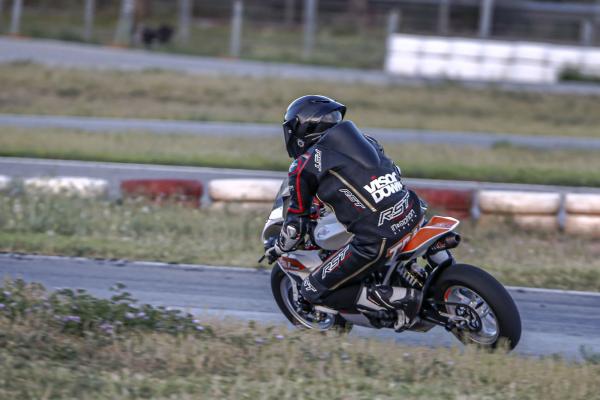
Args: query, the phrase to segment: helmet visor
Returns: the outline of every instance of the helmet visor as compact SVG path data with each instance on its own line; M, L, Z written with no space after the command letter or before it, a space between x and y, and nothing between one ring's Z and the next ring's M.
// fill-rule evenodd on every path
M343 117L342 113L338 110L336 110L324 115L321 119L322 124L323 123L330 124L336 124L342 121Z
M296 117L283 123L284 140L287 152L290 157L295 158L295 150L293 145L295 136L294 135L294 127L297 122Z

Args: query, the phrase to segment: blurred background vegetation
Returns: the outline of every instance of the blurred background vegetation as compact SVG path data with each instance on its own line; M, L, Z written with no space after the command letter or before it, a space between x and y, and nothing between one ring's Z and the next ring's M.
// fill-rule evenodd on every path
M240 57L249 59L319 64L346 67L381 69L384 59L387 33L392 29L406 33L466 36L477 36L480 22L480 0L447 1L441 0L322 0L317 3L315 19L316 29L315 45L310 55L302 54L305 16L305 0L244 0ZM163 51L222 57L230 56L230 41L233 0L189 0L190 20L189 33L183 41L177 32L180 21L179 6L182 0L132 0L135 5L131 35L126 44ZM526 2L496 2L490 36L497 39L546 41L559 43L597 45L600 41L600 35L594 34L598 29L598 18L585 9L560 8L561 4L568 7L570 2L557 0ZM86 37L83 19L84 0L26 0L24 4L20 34L25 36L74 41L85 41L101 44L114 44L116 32L122 0L95 0L95 17L91 37ZM173 35L165 44L155 41L150 45L143 43L144 29L156 29L161 26L171 26ZM9 11L5 1L5 9L0 18L0 31L8 31ZM594 6L596 0L579 0L577 4ZM390 26L391 13L399 13L394 27ZM592 34L586 33L586 24L591 26Z

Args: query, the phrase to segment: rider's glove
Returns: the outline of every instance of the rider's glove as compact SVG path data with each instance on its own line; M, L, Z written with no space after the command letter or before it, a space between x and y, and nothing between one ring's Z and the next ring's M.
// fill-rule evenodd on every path
M281 229L280 234L274 245L266 250L265 255L269 263L272 263L284 253L290 252L296 249L299 244L301 244L307 231L309 220L305 217L297 217L291 216Z
M295 218L297 217L290 217L284 224L280 232L280 234L275 244L282 252L289 252L295 250L302 241L307 230L307 222L306 217Z
M276 245L267 249L264 256L267 260L268 263L271 264L276 261L283 252Z

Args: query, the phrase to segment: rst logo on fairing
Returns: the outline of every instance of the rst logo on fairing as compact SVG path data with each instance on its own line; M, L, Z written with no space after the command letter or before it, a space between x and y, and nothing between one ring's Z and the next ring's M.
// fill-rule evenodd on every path
M374 178L369 184L364 186L364 189L371 194L375 203L378 203L385 198L389 197L392 194L401 191L403 187L402 183L398 179L396 172L394 172Z
M347 255L349 249L349 245L339 251L328 263L323 266L322 271L322 279L324 279L327 274L338 268L340 264L344 261Z
M396 218L400 216L405 212L408 207L409 197L408 191L403 198L393 206L385 210L381 211L379 218L378 226L382 226L385 221L391 221Z
M322 154L320 150L319 149L315 149L314 158L314 164L316 169L320 172L322 172Z
M366 209L365 205L361 203L359 199L349 190L344 188L338 190L345 195L353 204L356 208Z

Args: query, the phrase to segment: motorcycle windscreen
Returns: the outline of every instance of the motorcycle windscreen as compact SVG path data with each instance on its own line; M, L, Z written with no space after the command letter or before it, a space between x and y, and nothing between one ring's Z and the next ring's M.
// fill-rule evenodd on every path
M285 219L287 213L287 209L289 205L289 200L290 196L289 189L288 180L286 177L282 182L281 186L277 193L273 206L271 210L271 214L275 210L281 207L282 209L282 218Z

